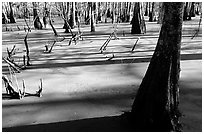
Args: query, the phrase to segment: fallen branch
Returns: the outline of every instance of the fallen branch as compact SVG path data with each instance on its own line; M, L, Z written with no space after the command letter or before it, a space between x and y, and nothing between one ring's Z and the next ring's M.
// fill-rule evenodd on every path
M133 52L136 46L138 41L139 41L140 37L139 36L134 45L135 46L133 46L131 51Z
M22 98L25 97L31 96L42 97L42 88L43 90L42 85L42 79L40 79L40 84L38 92L37 90L36 93L30 93L26 92L25 82L23 79L23 89Z
M13 60L8 57L7 56L7 60L12 63L17 67L20 69L22 69L20 65L16 64Z
M45 51L43 52L50 53L51 52L56 42L61 42L65 40L65 37L61 38L63 39L55 39L53 43L50 48L51 49L48 49L48 45L46 43L45 47Z
M71 42L74 41L76 46L77 42L78 40L79 42L80 37L83 41L82 34L83 33L78 33L80 34L74 34L71 38L68 44L68 46L71 45Z
M51 49L47 52L50 53L51 52L56 42L56 40L55 40L50 48Z
M5 84L5 89L6 87L7 94L11 95L11 97L17 99L21 99L22 97L20 89L18 92L16 92L14 87L12 85L8 78L6 76L2 76L2 78Z
M17 24L17 28L19 32L20 30L20 28Z
M2 58L6 63L10 65L10 67L12 67L16 72L20 73L19 67L18 69L15 64L6 59L7 58L2 57Z
M115 56L116 55L112 54L112 58L111 56L108 60L107 58L108 61L112 60Z
M110 34L110 35L103 45L101 47L99 50L101 50L101 53L110 41L112 36L112 34Z
M200 27L202 19L202 14L201 14L199 22L199 24L198 28L195 33L192 37L191 39L192 39L197 36L198 36L199 30L200 32Z
M109 36L107 40L105 42L101 47L99 50L100 52L101 50L101 54L105 49L106 51L106 48L110 41L113 36L116 37L113 39L119 39L116 34L117 29L116 31L115 29Z

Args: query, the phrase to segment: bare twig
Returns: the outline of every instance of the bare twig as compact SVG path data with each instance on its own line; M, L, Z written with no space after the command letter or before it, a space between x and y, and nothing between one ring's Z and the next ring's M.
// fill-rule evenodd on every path
M199 24L198 28L195 33L192 37L191 39L192 39L197 36L198 36L199 30L200 32L200 27L202 19L202 14L201 14L199 22Z
M51 52L56 42L56 41L55 39L51 47L50 46L50 50L47 52L50 53Z
M136 46L138 41L139 41L140 37L139 36L134 45L135 46L133 46L131 51L133 52Z
M29 50L28 43L27 42L27 38L29 31L28 31L24 39L25 46L26 48L26 52L27 62L27 66L28 66L32 65L30 63Z
M15 54L14 50L15 50L16 45L14 45L12 49L11 50L10 52L7 47L7 53L9 58L13 57L11 56Z
M115 56L116 55L112 54L112 57L109 58L108 61L112 60Z

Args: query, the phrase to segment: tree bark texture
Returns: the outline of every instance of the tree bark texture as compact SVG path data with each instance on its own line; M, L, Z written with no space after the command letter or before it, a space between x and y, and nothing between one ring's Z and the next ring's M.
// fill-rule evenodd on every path
M160 33L156 48L146 73L139 88L132 106L131 116L133 125L139 131L180 131L180 125L179 121L180 113L178 109L179 101L179 85L178 85L180 70L180 49L182 33L183 11L183 3L175 2L169 2L171 3L164 2L164 15L163 22Z

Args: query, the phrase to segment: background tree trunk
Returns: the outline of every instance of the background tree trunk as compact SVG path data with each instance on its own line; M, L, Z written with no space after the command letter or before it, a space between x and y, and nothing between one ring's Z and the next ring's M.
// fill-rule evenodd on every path
M36 2L33 2L33 15L34 23L34 27L37 29L42 29L42 24L38 15L38 11L36 10L38 10L38 6Z
M112 10L111 14L113 14L111 16L112 20L112 24L115 23L116 18L115 20L115 13L116 15L115 11L116 13L115 8L115 3L117 2L111 2L111 6Z
M76 19L75 14L75 2L71 2L72 7L71 8L70 21L69 20L70 24L69 22L71 28L74 29L75 25L76 27L76 22L75 17Z
M97 18L97 22L101 22L102 21L101 17L102 17L101 13L102 14L100 7L101 9L101 2L98 2L98 11Z
M192 2L190 10L190 15L191 17L195 17L195 2Z
M47 6L47 2L43 3L45 4L44 9L44 14L43 19L44 27L46 28L47 23L48 25L49 19L49 12Z
M90 14L90 7L87 1L87 9L86 7L87 10L85 12L85 23L86 25L90 24L90 17L91 19Z
M96 21L95 20L94 12L96 8L96 3L94 2L89 2L89 4L91 8L90 9L91 23L91 32L95 32Z
M105 23L107 23L107 19L108 7L108 2L105 2L105 16L104 14L105 18Z
M154 18L155 16L154 10L155 6L154 8L155 2L152 2L151 5L151 9L149 13L149 22L152 22L156 19Z
M161 24L163 19L164 14L164 10L163 3L161 1L159 4L159 14L157 22L159 24Z
M24 18L29 18L29 11L27 6L27 2L23 2L23 8L24 6L23 14Z
M145 2L146 6L145 4L145 12L144 16L148 16L148 2Z
M12 6L12 2L9 2L10 12L10 23L16 23L15 18L14 20L14 15Z
M160 34L155 51L151 60L149 66L140 86L135 98L134 102L132 106L131 116L132 122L135 128L138 128L138 131L180 131L180 125L179 120L180 114L178 109L179 99L179 88L178 84L180 71L180 49L182 33L183 11L183 3L173 2L168 3L164 1L164 13L163 24L161 29Z
M69 24L70 9L70 2L66 2L61 4L62 13L64 17L64 23L63 28L65 29L65 33L69 33L70 31L68 24Z
M133 17L131 22L132 24L131 34L140 34L145 32L145 28L143 27L145 27L145 23L143 15L143 13L141 13L141 6L139 2L136 2L134 6Z
M191 2L186 2L184 9L183 20L186 21L187 20L191 20L190 12Z
M2 6L2 24L6 24L9 23L9 20L6 13L4 8L6 7Z

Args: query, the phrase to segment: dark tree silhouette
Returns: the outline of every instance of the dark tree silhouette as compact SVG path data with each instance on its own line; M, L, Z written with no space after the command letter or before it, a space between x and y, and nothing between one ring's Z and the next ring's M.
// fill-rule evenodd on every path
M9 2L10 10L10 23L16 23L15 19L14 18L13 10L12 6L12 2Z
M145 24L142 12L141 11L141 6L139 2L136 2L134 6L134 11L132 21L131 20L132 25L131 34L138 34L145 33L146 29L145 31Z
M74 28L76 25L75 12L75 2L71 2L71 10L70 17L69 24L72 29L74 29Z
M154 7L155 9L155 2L152 2L151 5L151 9L149 13L149 21L151 22L156 21L155 18Z
M191 17L195 17L195 2L192 2L190 10L190 15Z
M38 10L38 6L36 2L33 2L33 13L34 25L35 29L42 29L42 24L38 15L38 11L36 10Z
M94 12L96 9L96 3L94 2L89 2L90 9L91 23L91 32L95 32L96 20L95 19Z
M131 118L129 118L132 123L137 130L138 131L180 131L180 125L179 121L180 113L178 108L179 102L179 88L178 84L180 71L180 49L182 33L183 11L183 3L177 2L163 2L164 10L164 16L162 25L159 37L155 51L151 60L149 66L140 86L135 98L130 115Z

